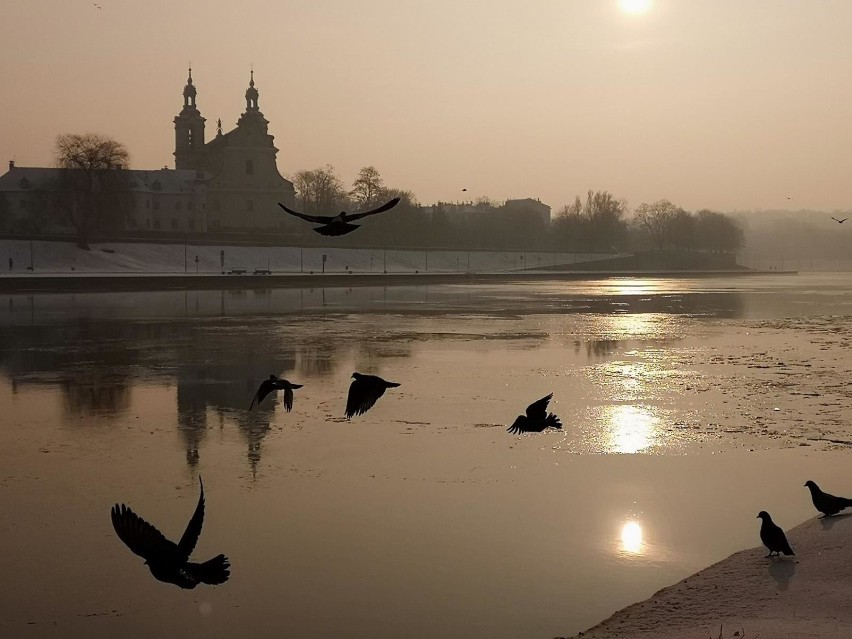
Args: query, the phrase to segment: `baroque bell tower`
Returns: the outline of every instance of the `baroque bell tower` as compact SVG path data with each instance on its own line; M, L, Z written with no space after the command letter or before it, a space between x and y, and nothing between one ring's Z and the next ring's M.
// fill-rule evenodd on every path
M183 91L184 103L182 110L174 119L175 131L175 169L192 169L199 170L203 168L205 119L201 115L196 105L196 91L189 68L188 79Z

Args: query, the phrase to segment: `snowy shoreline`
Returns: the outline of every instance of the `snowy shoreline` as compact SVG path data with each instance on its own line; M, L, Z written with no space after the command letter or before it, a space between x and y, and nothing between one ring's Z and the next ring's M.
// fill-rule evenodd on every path
M828 518L812 518L790 530L786 534L797 556L766 559L766 547L761 546L738 552L656 593L649 598L619 611L598 625L576 635L571 639L704 639L722 637L788 639L811 637L832 639L852 636L852 610L847 603L852 587L852 513ZM759 528L755 523L755 538Z

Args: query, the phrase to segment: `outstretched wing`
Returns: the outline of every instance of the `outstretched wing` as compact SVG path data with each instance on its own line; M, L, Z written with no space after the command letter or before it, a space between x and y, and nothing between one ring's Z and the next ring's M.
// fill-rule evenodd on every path
M203 523L205 506L203 484L199 476L200 488L200 496L195 511L188 524L187 527L180 540L177 547L182 556L183 561L188 561L200 535Z
M271 392L280 387L272 380L267 379L261 383L251 403L249 410L250 412L255 404L260 404Z
M532 420L545 420L547 417L547 407L553 395L552 393L547 396L529 405L526 410L526 416Z
M310 222L324 224L330 223L335 218L332 216L314 216L298 212L291 209L279 202L278 205L288 213L295 216Z
M398 204L400 200L399 196L395 198L375 209L361 213L349 215L345 216L347 220L355 220L374 214L386 211L392 208Z
M346 406L345 415L347 418L367 412L385 392L386 386L381 379L371 376L363 376L354 380L350 386Z
M150 563L167 561L176 557L179 552L178 547L172 542L166 539L160 531L137 515L128 507L123 504L115 504L111 510L111 517L113 526L118 536L133 553L143 558Z

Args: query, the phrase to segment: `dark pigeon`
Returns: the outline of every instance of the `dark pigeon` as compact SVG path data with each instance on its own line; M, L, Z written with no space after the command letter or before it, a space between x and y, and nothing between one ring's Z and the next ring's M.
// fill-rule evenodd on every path
M852 499L842 497L838 497L822 491L814 481L809 480L803 485L810 489L812 500L815 508L826 516L832 516L844 509L848 507L852 507Z
M154 577L160 581L177 585L185 589L193 589L200 583L215 585L223 583L229 579L229 562L226 556L221 554L201 564L189 562L189 558L196 544L202 529L205 507L203 484L200 479L201 492L197 506L180 540L177 544L165 538L160 531L137 515L128 506L115 504L111 510L112 524L119 538L136 554L144 559Z
M349 223L367 216L387 211L397 205L401 199L398 196L388 202L374 209L365 212L354 214L350 214L344 211L335 216L318 216L310 215L298 212L291 209L279 202L278 205L288 213L310 222L323 225L312 229L317 233L328 236L340 236L351 232L358 228L360 225Z
M284 390L284 406L287 413L292 410L294 396L293 389L297 389L302 387L302 385L292 383L287 380L274 375L270 375L269 379L263 381L260 385L251 403L249 410L250 412L256 403L260 404L269 394L278 390Z
M387 388L399 387L399 383L387 381L377 376L360 374L356 372L352 374L353 381L349 389L345 413L347 419L367 412L385 392Z
M533 403L527 407L525 416L521 415L516 418L514 422L506 431L515 434L530 432L541 432L549 427L559 430L563 429L559 419L555 414L547 412L547 407L553 395L552 393L547 396Z
M769 514L765 511L761 511L756 518L762 519L760 534L761 541L770 551L767 557L771 557L773 554L796 555L791 548L783 530L773 522Z

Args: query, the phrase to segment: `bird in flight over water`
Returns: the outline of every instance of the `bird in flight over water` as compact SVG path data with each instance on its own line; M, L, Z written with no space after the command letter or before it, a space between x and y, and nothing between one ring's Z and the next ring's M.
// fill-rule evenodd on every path
M760 531L760 537L762 542L770 551L767 557L773 556L773 554L796 555L791 548L783 530L773 522L769 514L765 511L761 511L756 518L762 519Z
M830 216L832 220L833 220L841 224L847 220L849 218L838 219L832 216Z
M215 585L228 581L230 564L226 556L221 554L201 564L189 562L189 558L196 544L202 529L205 506L203 484L200 479L201 491L198 503L185 531L177 544L165 538L160 531L137 515L128 506L115 504L111 510L112 524L119 538L137 555L142 557L154 577L160 581L177 585L185 589L192 589L200 583Z
M562 425L559 419L555 414L547 412L547 407L553 395L552 393L547 396L529 405L526 410L526 415L521 415L516 418L514 422L506 431L513 434L529 432L541 432L547 428L551 427L558 430L562 430Z
M809 488L815 508L826 516L832 516L844 509L848 507L852 507L852 499L838 497L822 491L814 481L809 480L803 485Z
M400 197L396 197L377 208L361 213L350 214L344 211L335 216L318 216L310 215L298 212L291 209L279 202L278 205L288 213L310 222L323 225L312 229L317 233L328 236L339 236L352 232L361 225L351 223L351 222L368 216L386 211L397 205L400 201Z
M387 381L378 376L361 374L355 371L352 376L353 380L349 389L345 413L347 419L367 412L385 392L388 388L399 387L399 383Z
M269 379L263 381L260 385L252 400L249 410L250 412L256 403L260 404L269 394L278 390L284 390L284 406L287 413L292 410L294 396L293 389L297 389L302 387L302 385L292 383L287 380L274 375L270 375Z

